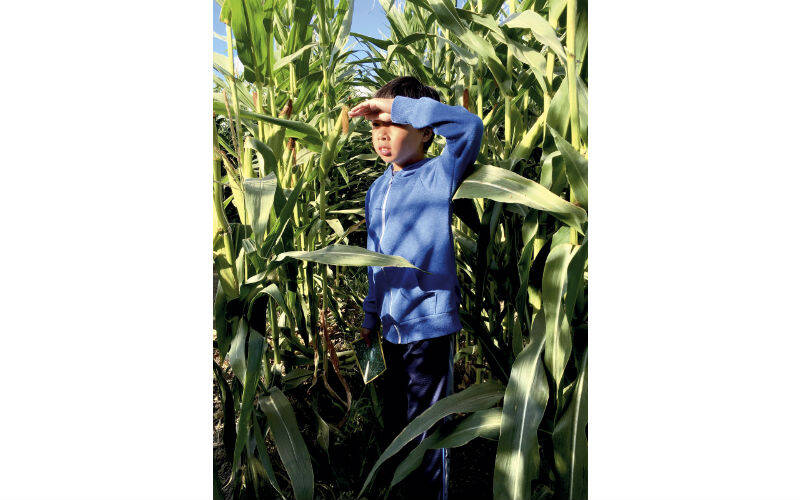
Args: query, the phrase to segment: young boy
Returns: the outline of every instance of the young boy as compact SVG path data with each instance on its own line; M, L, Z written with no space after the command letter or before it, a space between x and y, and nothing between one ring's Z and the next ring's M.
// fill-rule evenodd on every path
M385 374L384 421L389 435L394 437L411 421L437 401L453 392L453 362L455 335L462 327L458 312L461 297L457 278L451 225L452 213L451 199L468 169L477 158L483 132L482 120L464 108L441 103L438 92L412 77L401 77L393 80L377 91L373 98L359 103L349 113L350 117L361 116L372 122L372 140L375 151L389 164L383 174L373 182L366 194L367 249L385 254L398 255L431 274L425 274L413 268L368 266L369 293L363 304L365 314L360 335L366 338L381 325L387 366ZM398 486L416 500L447 500L449 449L427 450L421 466ZM433 141L433 134L445 136L446 144L440 157L426 158L425 153ZM436 429L439 423L408 445L415 446Z

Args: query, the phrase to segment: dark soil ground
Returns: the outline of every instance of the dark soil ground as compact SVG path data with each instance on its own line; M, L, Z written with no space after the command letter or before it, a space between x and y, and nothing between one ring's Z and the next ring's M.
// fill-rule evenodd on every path
M295 412L299 427L312 457L315 485L315 499L354 499L368 473L380 454L393 437L383 435L372 400L372 384L379 402L383 393L381 376L365 387L356 366L343 367L343 375L352 393L352 406L340 431L334 427L344 416L343 408L335 406L320 377L310 393L311 379L285 392ZM497 442L479 438L463 446L451 449L449 496L456 499L492 499L492 478ZM224 487L231 475L231 460L226 456L222 443L222 413L219 391L214 385L214 459L219 472L219 480ZM267 439L266 444L279 484L288 497L292 499L290 483L271 439ZM381 499L391 479L393 469L383 465L365 498ZM462 358L454 364L455 391L462 390L474 381L464 373L464 363ZM320 445L318 420L311 406L314 406L330 427L328 452ZM331 339L338 352L349 348L349 342L338 332L334 332ZM329 364L328 379L333 389L344 397L344 390ZM390 491L389 499L403 499L403 482ZM261 491L260 498L280 498L268 484ZM226 500L233 500L232 488L223 488ZM222 365L227 377L232 377L230 368L225 361ZM215 359L219 363L218 353L215 348Z

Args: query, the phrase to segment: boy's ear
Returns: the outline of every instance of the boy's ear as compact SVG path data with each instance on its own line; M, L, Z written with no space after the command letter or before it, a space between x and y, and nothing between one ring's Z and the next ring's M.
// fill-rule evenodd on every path
M433 132L432 127L426 127L422 129L423 138L424 142L432 138L433 134Z

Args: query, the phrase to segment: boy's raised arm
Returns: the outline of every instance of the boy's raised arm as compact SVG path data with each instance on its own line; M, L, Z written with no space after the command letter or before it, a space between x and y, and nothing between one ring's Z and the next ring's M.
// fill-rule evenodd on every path
M428 97L416 99L397 95L392 102L391 113L391 120L396 123L407 123L418 129L431 126L435 134L445 137L446 145L441 155L445 161L442 182L449 184L449 192L451 197L463 178L467 168L475 162L480 148L483 132L483 124L480 118L463 107L447 105Z

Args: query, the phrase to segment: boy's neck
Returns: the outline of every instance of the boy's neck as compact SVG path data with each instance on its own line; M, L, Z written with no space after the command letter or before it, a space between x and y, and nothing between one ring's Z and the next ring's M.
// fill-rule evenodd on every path
M420 152L420 153L406 162L405 165L397 165L396 163L392 163L393 167L393 172L403 170L404 167L414 164L425 159L424 153Z

